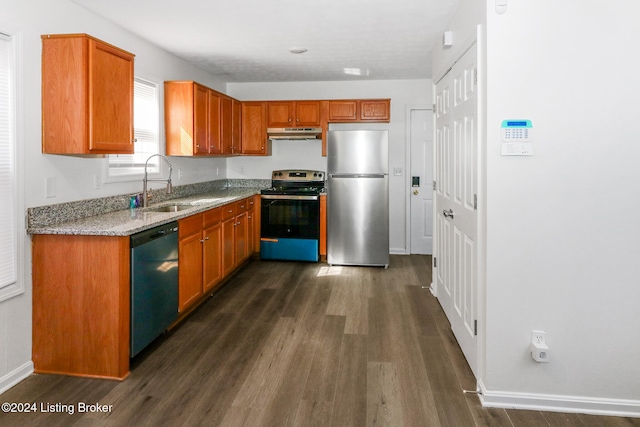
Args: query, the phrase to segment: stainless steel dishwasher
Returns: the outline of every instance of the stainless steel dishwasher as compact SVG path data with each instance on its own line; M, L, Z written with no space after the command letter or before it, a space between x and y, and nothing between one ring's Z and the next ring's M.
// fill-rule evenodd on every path
M167 327L178 318L178 222L173 222L135 234L131 236L131 332L130 355L132 358L165 331Z

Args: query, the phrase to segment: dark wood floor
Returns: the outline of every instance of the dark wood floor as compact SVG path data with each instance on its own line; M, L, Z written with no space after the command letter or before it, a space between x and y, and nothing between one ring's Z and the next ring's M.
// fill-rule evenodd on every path
M0 396L0 402L37 403L39 413L17 414L0 413L0 426L261 426L417 426L639 426L638 419L481 408L476 395L462 393L475 388L475 382L437 301L424 286L430 283L430 258L421 256L392 256L390 268L332 267L322 264L252 261L178 327L161 337L132 362L132 374L123 382L42 375L33 375ZM112 405L109 413L77 413L81 403L91 404ZM52 412L70 407L74 414ZM43 403L51 412L41 413Z

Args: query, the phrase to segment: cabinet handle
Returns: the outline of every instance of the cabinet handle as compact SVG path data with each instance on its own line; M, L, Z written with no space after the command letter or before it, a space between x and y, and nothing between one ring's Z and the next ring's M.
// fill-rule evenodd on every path
M205 240L209 240L210 238L208 235L205 239Z
M199 241L202 243L204 243L204 240L202 239Z

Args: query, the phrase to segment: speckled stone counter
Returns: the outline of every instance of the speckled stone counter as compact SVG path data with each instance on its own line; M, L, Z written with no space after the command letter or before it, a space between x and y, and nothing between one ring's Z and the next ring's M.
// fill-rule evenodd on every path
M260 189L270 187L270 180L223 180L177 187L173 191L170 200L163 190L155 190L151 191L153 203L147 208L128 209L129 195L74 202L28 209L27 216L27 234L99 235L104 236L126 236L245 198L260 193ZM189 208L176 212L152 212L153 208L166 205L185 205Z

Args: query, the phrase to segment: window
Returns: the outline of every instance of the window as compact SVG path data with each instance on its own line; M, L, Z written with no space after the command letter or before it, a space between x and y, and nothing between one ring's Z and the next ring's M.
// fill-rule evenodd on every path
M23 292L23 287L18 282L18 225L17 221L18 201L16 159L16 77L15 42L12 36L0 32L0 197L3 207L0 211L0 301Z
M130 177L134 175L137 179L143 173L146 160L153 154L159 153L159 111L158 88L155 83L135 77L134 82L134 155L110 155L108 164L109 168L108 178ZM149 161L148 173L160 173L158 156Z

